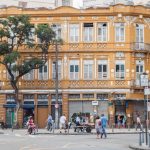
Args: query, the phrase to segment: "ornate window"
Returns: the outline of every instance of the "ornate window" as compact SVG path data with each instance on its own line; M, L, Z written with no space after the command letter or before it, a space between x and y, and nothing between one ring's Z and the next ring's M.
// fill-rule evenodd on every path
M125 42L125 30L124 23L116 23L115 26L115 41L118 42Z
M116 79L124 79L125 77L125 61L123 60L117 60L116 63L116 70L115 75Z
M107 23L98 23L98 38L97 36L98 40L98 41L102 42L106 42L107 40L107 31L108 33L107 28Z
M56 63L55 60L52 64L52 79L56 79ZM61 61L59 59L58 64L58 78L60 81L61 77Z
M39 80L47 80L48 78L48 67L47 62L43 67L39 68L39 77L38 75Z
M136 24L136 49L144 49L144 25L142 24Z
M38 94L38 105L48 105L48 95L46 94Z
M77 60L70 60L70 80L78 80L79 78L79 61Z
M108 77L108 61L106 60L99 60L98 63L98 79L107 79Z
M70 24L69 28L70 32L69 31L70 42L79 42L79 24Z
M93 76L92 73L93 75L93 61L91 60L84 60L84 79L87 80L91 80Z
M83 37L84 42L92 42L93 40L93 23L84 23L84 29L83 34L84 32L84 39Z

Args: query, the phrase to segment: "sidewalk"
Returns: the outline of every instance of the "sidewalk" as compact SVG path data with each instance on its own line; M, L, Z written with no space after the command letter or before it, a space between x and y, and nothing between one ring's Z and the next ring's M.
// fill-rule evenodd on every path
M92 129L91 133L87 133L86 131L82 132L81 131L79 132L74 132L74 129L71 129L67 130L69 129L65 130L68 132L65 133L62 129L62 133L60 133L60 130L59 129L55 129L50 132L45 129L38 129L38 130L37 134L64 134L68 135L66 134L74 135L85 135L96 134L96 130L94 129ZM122 128L120 129L116 128L112 129L108 128L106 130L107 134L139 134L139 130L137 131L136 132L135 128L128 129L126 128ZM27 129L14 129L13 133L14 132L26 132ZM13 130L11 129L3 129L5 130L0 129L0 134L2 134L8 131Z
M74 132L74 129L71 129L67 130L66 134L63 130L62 133L60 133L59 129L52 130L51 132L50 132L45 129L38 129L38 133L37 134L64 134L79 135L83 135L96 134L96 130L94 129L92 129L91 133L87 133L86 131L84 132L79 131L81 132ZM115 129L117 128L113 129L106 129L108 135L109 134L138 134L139 132L140 131L136 131L135 129L122 129L124 128L120 129Z

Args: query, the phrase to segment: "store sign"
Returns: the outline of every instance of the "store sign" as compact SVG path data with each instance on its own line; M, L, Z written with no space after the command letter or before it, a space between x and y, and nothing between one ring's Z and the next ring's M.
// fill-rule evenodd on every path
M92 105L94 106L98 106L98 101L92 101Z

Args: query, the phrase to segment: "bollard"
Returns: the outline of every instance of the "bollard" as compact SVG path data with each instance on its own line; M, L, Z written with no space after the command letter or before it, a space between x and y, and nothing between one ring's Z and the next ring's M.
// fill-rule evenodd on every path
M55 127L55 123L53 123L52 126L53 130L53 134L54 133Z
M112 131L114 134L114 125L112 123Z
M139 146L143 145L142 144L142 136L141 138L142 133L140 131L139 136Z
M128 123L128 131L130 131L130 125Z
M68 122L68 135L69 133L70 124Z
M149 134L149 149L150 147L150 132Z
M143 144L144 142L144 132L143 131L141 132L142 136L141 135L142 140L141 140Z

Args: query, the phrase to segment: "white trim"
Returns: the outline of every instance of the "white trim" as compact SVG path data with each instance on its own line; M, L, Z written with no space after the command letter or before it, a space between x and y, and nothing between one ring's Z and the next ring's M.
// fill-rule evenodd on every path
M107 93L112 92L121 93L125 93L130 92L130 89L66 89L62 90L59 90L59 92L63 92L74 93L83 93L87 92L85 93L89 93L92 92L90 93L100 92ZM55 92L55 90L49 90L41 89L39 90L20 90L19 93L26 93L24 94L29 93L27 94L35 93L39 93L37 94L42 93L48 93L52 92L51 93ZM2 90L0 91L1 95L3 93L8 93L6 94L10 93L14 93L14 90Z

